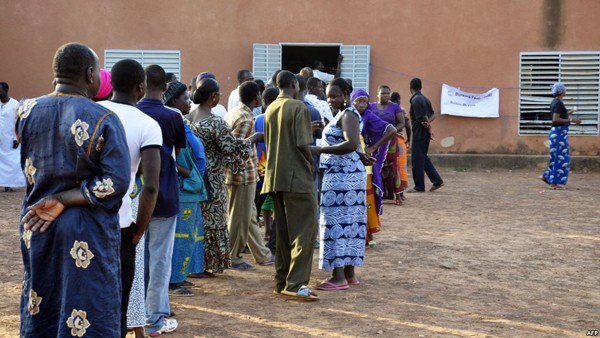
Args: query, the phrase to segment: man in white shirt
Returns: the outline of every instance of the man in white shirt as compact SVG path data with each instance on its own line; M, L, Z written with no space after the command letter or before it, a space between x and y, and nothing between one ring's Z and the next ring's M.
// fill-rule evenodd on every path
M114 65L111 71L113 94L111 101L102 101L98 103L113 112L119 117L124 128L131 159L130 173L131 179L128 191L119 210L119 217L121 229L121 248L122 300L121 333L124 338L127 332L126 322L127 308L129 301L129 295L133 281L135 269L135 248L144 233L152 215L158 195L159 185L162 139L162 134L159 124L153 119L136 108L136 104L145 94L145 74L141 64L133 60L126 59L118 62ZM144 181L139 198L139 206L137 218L133 218L130 193L134 190L135 176L141 163Z
M8 95L9 87L6 82L0 82L0 186L3 186L5 192L15 191L11 188L25 187L25 178L20 166L20 146L15 137L15 123L16 121L15 110L19 102Z
M307 89L308 91L305 97L305 100L309 101L319 112L325 123L326 124L333 119L333 115L331 110L327 102L319 99L324 93L324 89L322 81L319 78L313 77L307 80Z
M324 72L324 67L325 69L323 62L320 60L315 60L314 63L313 72L313 76L318 78L327 84L333 80L334 79L340 77L341 69L341 64L343 60L343 56L340 54L338 57L336 72L334 75Z
M231 111L239 105L240 101L239 93L238 91L241 84L248 81L254 81L254 76L252 72L245 69L243 69L238 72L237 77L238 83L238 87L231 91L228 101L227 111Z

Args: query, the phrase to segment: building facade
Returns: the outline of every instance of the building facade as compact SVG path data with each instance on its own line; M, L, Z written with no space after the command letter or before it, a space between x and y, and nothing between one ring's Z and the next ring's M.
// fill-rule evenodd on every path
M341 76L353 78L356 87L367 87L375 100L378 85L386 84L402 95L402 107L409 108L409 82L413 76L423 79L423 93L431 99L434 109L439 114L441 87L443 83L474 93L481 93L493 88L500 89L499 118L483 119L439 115L434 123L435 138L431 153L495 153L546 154L550 83L560 80L568 85L567 105L577 106L585 124L573 129L570 140L574 155L600 155L600 137L598 133L598 107L600 63L600 32L595 21L600 15L600 2L592 0L515 0L497 1L463 0L348 1L340 0L321 1L313 0L292 2L272 0L241 1L182 0L167 2L133 0L129 1L84 2L73 0L50 1L10 1L3 6L0 16L4 28L1 49L0 80L10 83L10 95L17 98L40 96L52 90L51 60L58 46L74 40L89 45L98 53L102 65L108 67L122 57L136 58L146 64L158 62L187 82L201 71L211 71L218 77L224 101L229 92L237 86L236 72L244 68L254 70L257 78L266 79L273 65L296 67L304 61L310 63L322 50L325 63L331 63L331 56L336 47L345 56Z

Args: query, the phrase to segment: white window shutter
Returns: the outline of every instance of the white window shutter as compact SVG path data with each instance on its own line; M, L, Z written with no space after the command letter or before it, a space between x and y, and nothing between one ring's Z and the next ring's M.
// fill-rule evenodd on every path
M340 52L343 56L343 60L341 66L341 78L349 78L352 80L354 89L362 89L367 91L369 90L370 68L370 45L342 45L340 48Z
M556 82L561 82L567 87L567 94L563 101L569 110L577 106L578 112L574 115L582 119L582 125L570 125L569 133L575 135L599 135L600 52L523 52L520 56L519 129L519 135L534 135L547 134L552 125L549 105L553 98L551 94L551 86Z
M567 110L577 106L577 112L572 115L579 117L582 121L581 125L571 125L569 128L570 134L589 135L598 135L599 111L600 77L600 52L595 53L563 53L561 56L561 64L560 81L567 87L567 93L564 99Z
M181 81L181 70L180 65L181 56L180 51L176 50L132 50L108 49L104 53L104 58L105 64L104 68L110 71L113 65L117 62L124 59L132 59L138 61L144 67L153 64L157 64L164 68L166 73L174 73L179 79Z
M277 44L263 44L255 43L253 46L253 72L255 79L260 79L267 83L271 78L274 72L281 69L281 45Z

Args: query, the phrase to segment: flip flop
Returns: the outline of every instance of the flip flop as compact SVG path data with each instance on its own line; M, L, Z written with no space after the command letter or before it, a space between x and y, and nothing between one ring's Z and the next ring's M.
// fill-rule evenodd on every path
M320 299L319 297L306 286L302 286L297 292L282 290L279 294L283 296L289 297L291 299L302 301L316 301Z
M348 281L348 285L360 285L360 281L357 279L353 281Z
M345 290L349 288L348 284L343 285L339 285L327 280L324 281L319 284L314 288L318 290L328 291Z
M187 277L192 278L213 278L217 276L214 273L205 271L201 273L193 273L188 275Z
M245 263L241 263L233 265L230 266L230 269L238 270L243 271L253 271L257 269L253 267L253 266L249 264L244 262Z

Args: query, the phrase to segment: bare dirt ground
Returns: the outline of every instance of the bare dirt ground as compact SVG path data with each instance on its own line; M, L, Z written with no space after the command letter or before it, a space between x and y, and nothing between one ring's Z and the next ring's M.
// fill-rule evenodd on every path
M455 336L476 337L585 337L587 330L600 330L600 173L571 173L569 191L550 191L537 177L540 172L526 171L457 172L450 169L441 169L446 185L436 193L410 194L404 207L386 204L382 231L377 237L378 247L366 250L366 267L357 270L361 284L345 291L320 291L321 300L314 303L301 303L285 300L271 293L272 267L259 267L253 272L228 271L214 279L194 280L196 297L171 299L180 328L166 337L445 337ZM0 194L0 337L18 337L20 283L22 271L17 224L17 215L22 192ZM316 269L316 252L311 284L328 277L329 273Z

